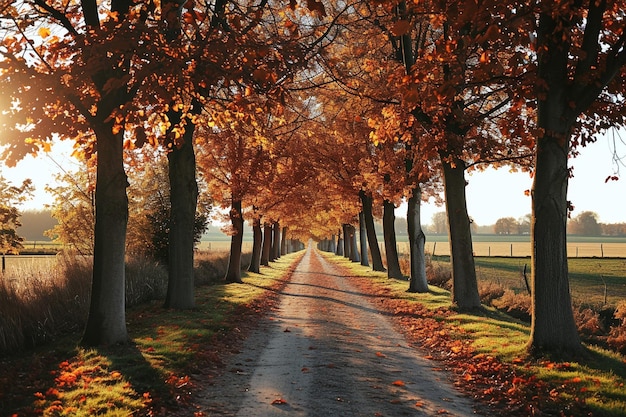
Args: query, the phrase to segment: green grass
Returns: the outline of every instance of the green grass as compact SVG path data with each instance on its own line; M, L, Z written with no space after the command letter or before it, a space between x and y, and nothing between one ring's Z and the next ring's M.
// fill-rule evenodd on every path
M618 301L626 299L626 258L569 258L568 263L571 293L574 303L582 305L600 307L607 305L614 307ZM499 283L518 292L526 291L522 271L527 264L527 275L529 282L531 277L530 258L490 257L475 257L477 279ZM445 265L449 265L449 256L433 257L433 261ZM605 298L605 283L606 285L606 301Z
M553 412L551 403L557 400L562 405L585 404L596 416L615 417L626 415L626 357L592 346L588 346L588 355L579 362L554 362L548 359L534 359L527 356L525 348L530 332L528 325L494 309L485 307L483 311L476 314L455 313L445 317L445 328L455 337L470 343L475 350L474 359L494 357L514 370L516 375L515 381L510 381L512 389L528 391L519 395L527 395L528 401L540 401L545 410ZM341 257L325 254L326 258L350 270L351 276L368 278L386 296L404 299L437 311L443 308L451 309L451 295L447 291L431 286L431 292L424 294L411 294L406 292L408 285L406 281L387 278L385 273L376 272ZM483 270L491 268L503 275L515 273L519 259L482 259L478 260ZM619 269L620 261L602 260L602 271L619 283L624 281L624 270ZM589 260L578 260L571 266L574 273L581 275L592 275L599 267ZM578 283L576 288L584 288L583 284Z

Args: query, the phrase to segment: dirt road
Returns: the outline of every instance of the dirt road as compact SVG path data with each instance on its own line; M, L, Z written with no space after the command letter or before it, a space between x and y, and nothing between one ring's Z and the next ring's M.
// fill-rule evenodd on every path
M327 262L312 249L308 249L282 294L280 305L247 340L241 353L234 356L225 373L204 394L200 404L205 415L250 417L297 416L319 417L336 416L431 416L436 415L475 416L472 402L458 393L447 381L445 374L434 369L435 364L419 357L418 351L410 347L402 335L395 331L388 317L370 304L367 296L355 290L337 268Z

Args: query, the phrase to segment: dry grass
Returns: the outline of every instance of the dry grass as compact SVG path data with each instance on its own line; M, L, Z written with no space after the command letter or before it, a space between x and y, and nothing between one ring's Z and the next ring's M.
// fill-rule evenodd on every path
M0 354L38 345L51 339L57 334L77 329L83 322L88 310L88 299L90 270L87 265L76 258L72 259L60 256L47 265L25 264L2 276L0 283Z
M226 274L228 268L229 256L228 250L218 250L216 251L197 251L195 257L195 279L196 285L210 285L222 283ZM251 259L251 254L247 252L243 252L241 260L241 266L242 270L247 268L249 266Z
M79 331L84 327L89 309L89 296L92 276L91 261L72 254L60 254L54 257L16 264L0 277L0 356L13 352L43 344L64 334L75 331ZM147 259L132 259L126 263L126 306L132 306L152 300L161 300L165 298L167 287L167 271L165 267ZM195 273L197 285L215 284L222 281L228 265L228 252L198 252ZM247 267L250 259L250 254L243 254L242 259L242 268Z

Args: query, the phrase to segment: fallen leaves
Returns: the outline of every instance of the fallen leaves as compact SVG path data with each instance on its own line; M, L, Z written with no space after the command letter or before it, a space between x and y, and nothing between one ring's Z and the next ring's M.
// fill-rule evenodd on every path
M434 367L433 370L451 370L456 373L455 385L480 401L498 410L498 415L505 414L512 416L526 416L548 407L567 407L572 415L584 415L586 390L585 385L590 382L573 377L557 386L551 386L535 377L524 375L524 369L528 359L514 358L512 364L504 363L492 356L485 354L477 354L471 343L463 338L463 331L441 319L453 314L447 308L429 310L419 303L392 297L384 293L377 284L367 279L356 278L351 281L363 292L371 295L384 294L375 300L380 308L392 313L394 321L403 329L406 336L411 342L427 351L425 358L439 362L444 366ZM570 369L570 364L546 361L539 364L549 370L555 369L566 370ZM404 386L404 381L393 381L393 386ZM441 409L436 412L443 415L450 414L447 410ZM424 402L417 401L415 407L424 407ZM377 351L376 356L381 357Z
M271 403L273 405L284 405L288 404L286 400L282 398L276 398L278 399L274 399Z

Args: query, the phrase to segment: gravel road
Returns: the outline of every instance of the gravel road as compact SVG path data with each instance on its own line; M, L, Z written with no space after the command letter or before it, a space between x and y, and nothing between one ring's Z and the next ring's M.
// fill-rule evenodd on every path
M341 273L340 269L327 262L310 247L282 293L279 308L269 314L247 340L241 352L231 357L225 373L200 396L199 409L207 416L269 417L290 416L326 417L334 416L475 416L474 404L455 390L443 372L436 369L437 364L422 358L394 328L385 312L378 311L368 300L368 295L359 293Z

